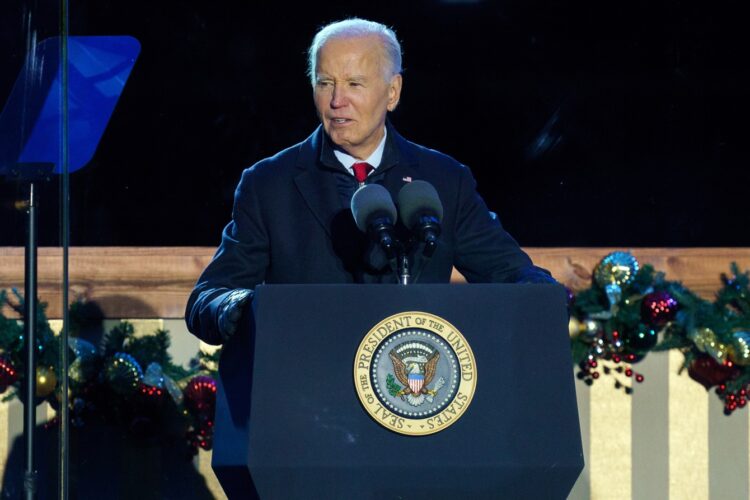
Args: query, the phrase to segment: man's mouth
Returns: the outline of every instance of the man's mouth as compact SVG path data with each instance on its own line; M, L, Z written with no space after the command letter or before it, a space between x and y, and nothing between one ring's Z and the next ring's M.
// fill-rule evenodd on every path
M351 122L352 120L345 118L333 118L332 117L331 122L337 125L342 125Z

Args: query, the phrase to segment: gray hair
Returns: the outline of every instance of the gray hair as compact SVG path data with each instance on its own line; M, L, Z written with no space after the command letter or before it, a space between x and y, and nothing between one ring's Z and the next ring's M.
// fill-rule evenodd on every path
M372 35L380 36L389 64L389 74L385 75L387 79L402 72L402 54L400 44L393 30L380 23L359 18L352 18L331 23L320 29L315 36L308 50L308 62L307 73L313 86L315 86L317 57L320 49L328 40L335 38L362 37Z

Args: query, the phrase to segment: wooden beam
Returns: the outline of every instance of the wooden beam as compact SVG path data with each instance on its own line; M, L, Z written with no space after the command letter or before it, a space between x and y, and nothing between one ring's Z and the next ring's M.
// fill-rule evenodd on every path
M215 249L206 247L77 247L69 249L70 297L74 299L79 297L97 303L106 318L179 318L183 316L186 300L197 278L213 256ZM602 257L613 250L630 250L642 265L650 262L657 269L666 273L668 279L679 281L705 298L712 298L720 286L720 274L728 272L730 263L736 261L744 271L750 268L750 248L530 248L526 249L536 264L550 270L557 279L574 289L586 288L590 283L592 270ZM60 248L40 248L39 253L39 290L41 299L48 304L47 314L51 318L61 317L61 299L62 253ZM5 289L16 288L23 290L24 248L0 247L0 287ZM454 272L453 282L462 282L462 277ZM11 315L6 308L4 314Z
M183 316L186 300L198 276L211 259L214 249L202 247L76 247L69 250L69 263L70 299L80 298L95 302L101 309L106 318L178 318ZM62 253L61 248L40 248L38 259L39 293L41 300L48 303L47 317L60 317L62 309L61 301ZM0 282L3 288L15 287L23 291L24 248L7 248L0 248Z

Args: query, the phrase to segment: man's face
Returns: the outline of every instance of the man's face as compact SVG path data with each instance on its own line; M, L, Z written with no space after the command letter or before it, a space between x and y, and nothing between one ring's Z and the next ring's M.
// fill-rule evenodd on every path
M380 39L376 36L365 37L335 38L325 43L318 52L314 93L315 106L325 130L335 144L357 159L365 159L375 150L382 139L387 111L394 110L399 100L401 87L401 76L397 75L386 79L388 62Z

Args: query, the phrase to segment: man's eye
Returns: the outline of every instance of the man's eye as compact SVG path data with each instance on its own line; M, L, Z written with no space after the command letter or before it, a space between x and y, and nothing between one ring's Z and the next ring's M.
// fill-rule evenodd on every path
M317 86L322 87L327 87L331 85L331 82L329 81L318 81L317 84Z

